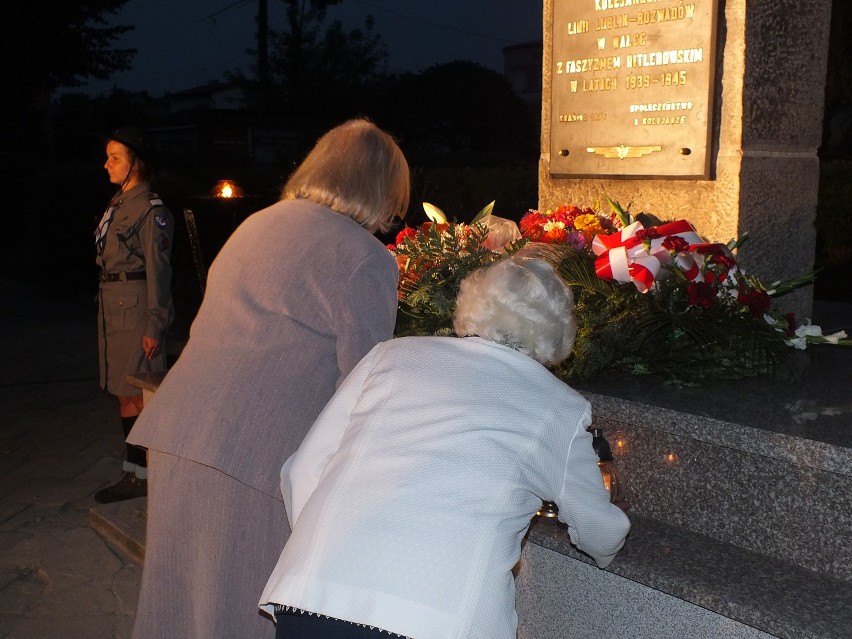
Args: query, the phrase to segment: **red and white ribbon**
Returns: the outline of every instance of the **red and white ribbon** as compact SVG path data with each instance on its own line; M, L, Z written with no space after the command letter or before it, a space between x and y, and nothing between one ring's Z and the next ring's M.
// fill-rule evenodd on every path
M598 257L595 263L596 274L602 279L613 280L624 283L632 281L640 292L647 292L655 283L662 267L672 262L672 256L669 250L663 247L664 239L674 236L681 237L689 246L689 252L680 252L675 257L675 265L684 272L690 280L701 280L700 265L692 251L695 247L707 244L695 231L691 224L684 219L654 227L658 236L647 244L636 234L645 227L639 222L635 222L616 233L609 235L597 235L592 241L592 250Z

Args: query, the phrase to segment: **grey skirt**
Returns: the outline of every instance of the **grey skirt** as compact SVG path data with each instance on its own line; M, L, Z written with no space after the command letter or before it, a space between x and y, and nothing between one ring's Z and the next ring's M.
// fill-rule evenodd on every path
M99 291L98 320L98 338L100 381L101 388L116 396L137 396L143 394L140 388L127 382L128 375L149 372L158 372L166 369L166 345L161 341L158 355L150 360L145 359L141 343L147 324L147 283L143 281L102 283Z
M251 488L213 468L154 450L149 450L146 546L143 573L132 639L155 639L189 637L196 639L272 639L275 634L273 621L259 610L258 601L290 532L283 501Z

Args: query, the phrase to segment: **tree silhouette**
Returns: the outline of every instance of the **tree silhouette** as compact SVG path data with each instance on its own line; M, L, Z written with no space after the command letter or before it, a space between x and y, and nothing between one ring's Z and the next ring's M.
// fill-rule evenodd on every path
M281 30L269 29L268 34L269 49L267 67L260 63L266 58L260 50L256 51L258 61L253 79L238 74L237 79L244 81L249 105L265 111L328 123L351 111L353 105L363 101L367 86L379 78L381 64L387 54L381 39L374 31L374 25L371 15L366 17L363 29L345 30L339 20L326 25L326 8L343 0L283 0L287 6L286 23ZM264 28L259 19L258 48L262 46L260 33Z
M404 137L408 150L419 158L453 164L475 162L478 158L487 164L499 163L504 159L531 158L534 162L538 148L538 108L531 109L514 93L508 80L501 74L469 61L455 61L434 66L418 74L408 74L395 83L392 107L385 115L388 125Z
M14 89L4 93L2 120L4 149L19 152L25 140L28 146L41 141L49 147L51 139L49 113L51 97L57 88L79 86L89 79L104 80L116 72L129 69L135 50L111 48L117 38L133 28L129 26L108 26L107 17L114 14L126 4L127 0L55 0L48 2L17 3L15 19L2 19L2 41L9 50L3 56L6 71L11 74L4 82Z

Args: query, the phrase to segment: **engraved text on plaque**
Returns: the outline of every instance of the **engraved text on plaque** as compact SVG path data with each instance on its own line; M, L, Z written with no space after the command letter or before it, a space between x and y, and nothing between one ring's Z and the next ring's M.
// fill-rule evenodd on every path
M553 0L552 69L551 174L567 177L608 176L633 177L708 177L717 12L717 0Z

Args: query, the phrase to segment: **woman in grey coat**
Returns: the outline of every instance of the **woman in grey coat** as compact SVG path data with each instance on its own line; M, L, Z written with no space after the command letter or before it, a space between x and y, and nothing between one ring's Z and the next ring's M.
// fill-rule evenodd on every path
M409 198L409 169L402 152L390 136L365 120L352 120L326 133L289 179L279 202L249 217L226 242L211 266L204 300L191 329L188 344L132 430L129 441L149 448L149 487L146 556L133 637L256 637L269 632L269 621L258 614L256 600L268 577L268 570L290 532L277 481L279 466L295 449L342 379L376 343L391 338L396 317L398 268L392 255L372 233L389 228L394 218L406 214Z

